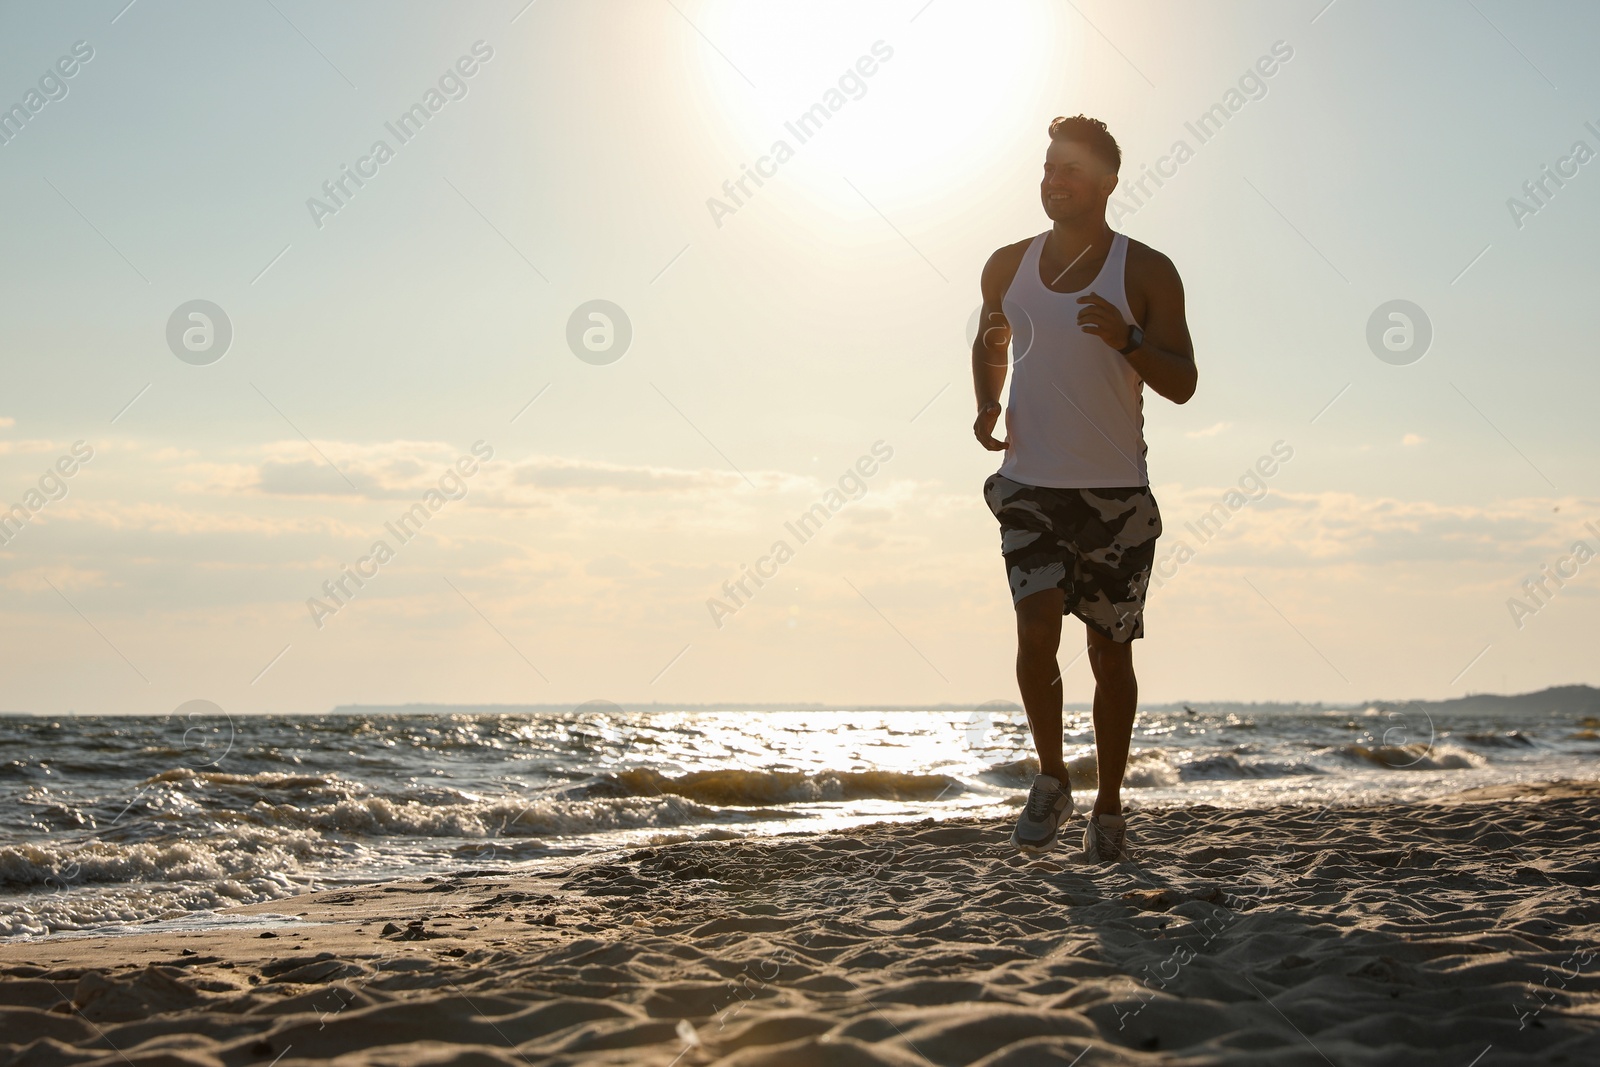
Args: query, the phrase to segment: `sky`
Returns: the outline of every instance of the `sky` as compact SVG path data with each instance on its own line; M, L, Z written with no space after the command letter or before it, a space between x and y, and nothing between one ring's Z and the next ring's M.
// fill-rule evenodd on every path
M320 712L344 704L700 703L971 704L1014 698L1014 626L995 525L980 490L999 459L973 441L969 348L981 266L994 249L1047 229L1037 193L1050 118L1083 112L1106 121L1125 157L1112 226L1168 254L1183 276L1200 381L1186 406L1145 393L1150 477L1165 523L1137 661L1143 699L1357 702L1600 683L1600 503L1593 298L1600 198L1600 76L1588 52L1600 26L1594 4L1285 2L1203 5L1091 2L738 3L727 0L548 0L437 4L97 2L0 6L0 124L0 509L0 711L161 714L199 698L233 712ZM1066 699L1088 700L1092 684L1075 622L1063 635Z

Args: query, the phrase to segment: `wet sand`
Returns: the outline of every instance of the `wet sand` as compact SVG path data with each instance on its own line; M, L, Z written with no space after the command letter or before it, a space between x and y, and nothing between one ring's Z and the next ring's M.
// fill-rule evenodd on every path
M865 827L844 833L661 845L594 856L536 874L461 873L307 895L231 911L260 925L205 931L41 940L0 945L0 1067L60 1065L537 1064L1005 1065L1074 1064L1508 1065L1600 1062L1600 782L1488 787L1421 804L1226 810L1203 806L1130 811L1131 862L1108 867L1080 864L1065 850L1043 860L1025 860L1007 845L1008 822L965 820Z

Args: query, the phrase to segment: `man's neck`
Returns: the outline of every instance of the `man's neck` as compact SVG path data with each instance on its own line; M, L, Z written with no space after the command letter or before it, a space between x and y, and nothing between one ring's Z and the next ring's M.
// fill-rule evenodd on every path
M1109 247L1114 234L1102 217L1077 220L1055 220L1048 240L1057 258L1064 257L1069 260L1084 254L1087 249ZM1085 258L1093 255L1092 250Z

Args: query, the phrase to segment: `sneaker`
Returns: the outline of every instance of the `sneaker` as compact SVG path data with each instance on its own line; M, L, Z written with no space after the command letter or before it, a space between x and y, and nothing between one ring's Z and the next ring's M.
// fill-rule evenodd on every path
M1056 844L1061 820L1073 811L1070 788L1052 776L1040 774L1035 777L1025 805L1019 817L1010 842L1020 850L1032 853L1046 853Z
M1088 862L1115 863L1129 858L1126 846L1126 821L1124 816L1104 813L1096 816L1091 814L1084 833L1082 858Z

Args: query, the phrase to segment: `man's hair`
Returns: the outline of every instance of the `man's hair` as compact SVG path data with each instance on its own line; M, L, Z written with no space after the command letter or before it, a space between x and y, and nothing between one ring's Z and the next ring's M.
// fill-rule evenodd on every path
M1120 172L1121 152L1115 139L1102 121L1081 114L1070 117L1059 116L1051 121L1048 132L1052 141L1070 141L1083 144L1097 157L1107 164L1113 174Z

